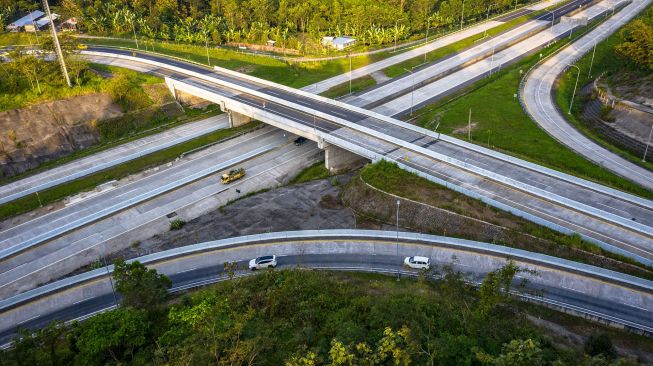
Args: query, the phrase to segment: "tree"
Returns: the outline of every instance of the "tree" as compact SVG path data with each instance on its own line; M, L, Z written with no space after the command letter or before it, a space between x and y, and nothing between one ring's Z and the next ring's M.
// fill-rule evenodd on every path
M486 317L494 307L506 299L509 295L511 285L515 274L521 271L514 263L511 259L505 266L495 271L489 273L483 281L479 290L479 305L477 309L478 315L482 318Z
M162 304L166 299L168 295L168 290L172 284L171 280L166 276L158 273L153 269L147 269L144 265L137 261L126 263L122 258L114 263L114 271L113 275L115 283L116 291L122 295L122 303L124 306L144 309L148 310Z
M146 312L142 310L120 308L115 310L102 313L95 316L83 323L76 326L75 332L76 346L79 351L78 356L79 364L89 365L93 364L104 365L110 360L118 364L133 360L138 349L146 344L149 325Z
M597 334L593 334L589 336L584 345L584 352L590 356L602 356L609 359L614 359L617 355L611 339L608 334L602 333Z
M650 24L640 19L636 19L623 29L624 41L615 47L617 53L627 58L637 65L643 68L653 70L653 25ZM653 18L653 10L649 10L650 17Z
M477 350L475 351L477 360L483 364L498 366L538 366L544 364L543 357L543 353L538 342L529 338L524 340L517 339L503 345L502 353L497 358Z

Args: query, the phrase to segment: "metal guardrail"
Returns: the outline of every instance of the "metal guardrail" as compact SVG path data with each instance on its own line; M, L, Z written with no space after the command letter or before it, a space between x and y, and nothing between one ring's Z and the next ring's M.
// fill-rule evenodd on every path
M275 147L267 145L256 149L240 156L187 176L179 180L164 185L147 192L105 208L87 216L67 222L66 224L33 237L16 245L12 246L0 251L0 260L17 254L43 242L52 239L70 231L99 220L107 216L146 201L167 192L219 171L226 169L241 162L255 157L273 149Z
M400 244L424 244L459 249L496 257L508 258L592 278L653 294L653 281L651 281L606 269L551 256L503 246L462 239L407 232L364 230L337 229L335 230L315 230L276 232L243 236L207 242L176 248L132 259L127 262L138 261L147 265L199 254L205 252L251 246L257 244L275 242L292 244L302 240L356 240L360 241L371 240L383 240L394 243L398 240ZM113 265L57 281L0 301L0 313L13 308L65 289L94 280L100 279L113 272Z
M533 193L545 199L578 211L584 212L590 215L648 235L653 237L653 228L602 210L547 191L542 189L467 163L419 146L411 144L408 147L406 141L384 134L380 134L376 131L330 114L314 110L306 106L283 99L237 84L173 66L162 64L156 61L146 60L148 62L196 77L203 80L222 85L234 90L256 96L283 105L291 106L292 108L313 116L332 121L351 129L380 139L395 145L403 147L425 156L448 163L459 168L521 190L526 192ZM229 70L216 67L218 71L261 84L267 85L296 94L305 95L312 99L324 100L325 103L334 104L344 109L358 109L347 104L305 92ZM361 109L360 113L374 117L377 113ZM122 55L118 58L132 59L134 57ZM383 120L389 117L384 116Z
M442 140L495 158L516 165L584 187L592 190L610 195L645 207L649 207L653 206L653 201L649 200L611 188L570 175L563 173L501 153L448 136L442 135ZM348 109L404 128L416 132L426 135L433 138L440 138L439 134L421 127L416 126L387 116L342 102L311 93L300 89L291 88L277 83L254 77L250 75L215 66L213 67L216 71L236 77L283 90L287 92L293 93L325 103L335 105L344 109Z

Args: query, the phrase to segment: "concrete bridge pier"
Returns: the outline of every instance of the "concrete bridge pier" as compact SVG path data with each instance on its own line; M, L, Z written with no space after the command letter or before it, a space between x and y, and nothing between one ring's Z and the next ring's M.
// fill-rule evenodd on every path
M229 126L230 128L237 127L244 125L254 120L250 117L240 113L235 112L232 110L227 110L225 111L228 115L229 121Z
M336 146L332 145L324 146L325 156L325 165L331 174L336 174L347 170L351 170L359 167L367 163L368 159Z

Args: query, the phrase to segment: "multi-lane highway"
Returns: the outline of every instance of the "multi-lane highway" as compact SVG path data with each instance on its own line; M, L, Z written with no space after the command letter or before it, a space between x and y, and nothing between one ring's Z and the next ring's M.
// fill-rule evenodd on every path
M535 271L517 273L515 285L527 280L525 288L514 287L516 295L551 306L639 332L653 335L653 282L595 267L534 253L478 242L419 234L356 230L328 230L317 231L272 233L232 238L182 247L138 258L143 263L171 277L174 292L226 279L223 263L236 262L241 270L236 272L238 276L249 274L245 269L249 259L262 255L276 254L281 268L310 268L340 270L368 271L416 276L417 272L402 268L403 257L415 255L428 256L438 271L445 265L466 273L465 277L469 282L479 283L487 273L504 265L510 257L520 268ZM111 308L115 303L105 267L94 271L52 283L18 296L0 301L0 344L5 344L19 327L33 328L40 327L55 319L67 321L84 317Z
M614 250L647 261L652 259L650 229L653 224L652 204L648 201L587 182L444 136L438 136L370 112L261 81L241 77L235 73L212 73L202 67L151 55L138 55L135 59L131 52L96 48L96 56L134 58L126 61L157 66L156 72L215 95L226 96L261 113L260 119L270 118L285 126L294 123L310 133L319 134L344 147L354 147L372 159L386 159L396 161L404 167L499 207L560 230L577 232ZM84 227L89 223L101 220L109 225L116 220L112 215L128 206L142 212L134 202L138 197L153 196L160 183L153 179L138 190L109 193L94 198L92 206L102 208L98 214L88 214L94 210L74 214L75 208L49 216L60 220L37 219L0 234L7 244L0 249L7 257L0 259L0 290L8 294L24 290L72 269L81 262L97 259L97 246L101 238L83 233L95 230L96 226ZM112 225L113 233L104 237L113 237L120 231L135 230L156 217L165 219L165 215L174 211L179 202L154 210L158 202L143 201L150 210L150 220L145 216L122 216L128 226ZM182 180L175 180L169 190L180 189ZM207 197L216 192L199 190ZM67 245L76 234L82 237L71 241L76 245ZM243 154L256 150L250 147ZM191 170L200 171L196 165ZM111 194L118 194L118 200Z

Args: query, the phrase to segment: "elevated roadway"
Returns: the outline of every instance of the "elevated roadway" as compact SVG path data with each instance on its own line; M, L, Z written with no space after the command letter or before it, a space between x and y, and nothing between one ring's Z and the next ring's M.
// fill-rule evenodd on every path
M403 167L499 207L562 231L576 232L611 249L622 248L621 253L636 254L638 258L650 257L651 238L648 233L653 219L650 201L642 199L510 157L477 147L449 137L440 136L382 115L226 70L210 74L200 67L162 59L149 55L134 57L128 52L117 50L95 50L95 55L105 54L109 57L115 57L148 63L169 69L173 73L186 73L186 78L171 74L168 80L172 88L197 95L273 125L324 143L335 145L372 160L384 159L396 161ZM444 155L437 152L438 146L443 140L456 146L458 155Z
M530 252L489 244L458 239L412 233L356 230L327 230L321 231L282 232L240 237L182 247L135 259L173 279L173 291L180 291L226 279L222 264L229 262L239 263L236 276L247 275L246 262L255 256L276 254L281 268L304 268L376 272L415 276L417 272L402 267L403 257L415 255L428 256L438 272L447 266L464 274L466 281L479 284L487 273L503 266L510 259L524 271L517 274L513 288L516 296L614 326L649 335L653 334L653 282L591 266ZM0 300L0 344L7 343L20 327L39 328L56 319L66 321L82 319L115 306L115 300L107 274L113 270L111 266L60 280L8 299Z
M581 56L591 51L594 46L608 37L651 4L651 0L635 2L600 25L593 31L551 57L532 70L527 76L524 86L520 91L520 97L527 112L536 123L554 138L586 158L622 176L632 180L643 186L653 189L653 172L629 161L598 144L581 133L570 124L558 108L553 98L555 81L568 65L574 64ZM579 72L587 73L588 69Z

